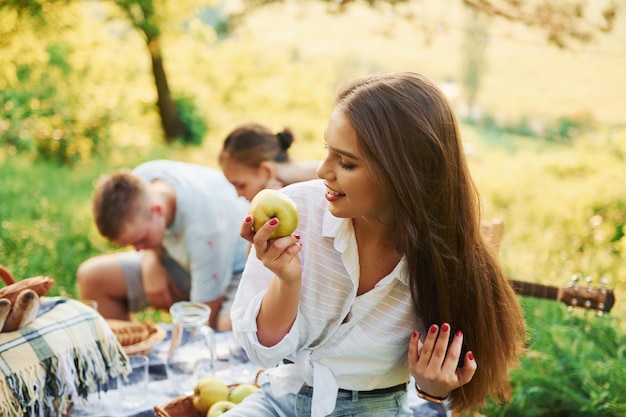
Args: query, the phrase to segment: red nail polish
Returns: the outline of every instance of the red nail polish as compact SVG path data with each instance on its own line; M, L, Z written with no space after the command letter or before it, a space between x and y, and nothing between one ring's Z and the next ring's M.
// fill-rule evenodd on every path
M441 328L441 331L444 332L444 333L449 331L450 329L449 325L446 323L444 323Z
M274 226L278 224L278 220L276 218L272 218L269 222L269 225Z
M295 234L294 237L298 240L300 240L301 236L299 234Z
M431 325L430 329L430 333L436 333L438 330L437 326L435 325Z
M415 329L412 334L413 339L414 338L417 337L418 333Z
M249 215L245 218L245 223L249 223L252 222L252 217L253 216Z
M463 334L461 330L459 330L455 333L456 337L461 337Z
M471 352L468 352L468 359L473 361L474 359L474 357L473 352L469 351Z

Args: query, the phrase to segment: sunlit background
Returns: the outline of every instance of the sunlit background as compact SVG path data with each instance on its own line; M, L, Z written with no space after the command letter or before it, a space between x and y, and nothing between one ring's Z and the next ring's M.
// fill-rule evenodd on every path
M624 233L626 207L626 1L582 2L588 20L599 23L604 5L615 4L617 13L611 32L595 31L592 40L567 39L559 48L544 28L476 14L460 0L424 0L367 6L367 2L350 2L342 11L342 1L283 1L250 10L251 1L153 0L160 26L138 28L114 1L33 1L0 3L0 261L19 278L44 274L56 278L53 293L76 297L74 271L83 260L100 252L118 250L99 237L91 221L90 202L93 181L102 173L155 158L171 158L214 166L225 135L239 123L256 121L276 130L289 126L297 135L291 153L298 160L321 159L324 153L322 137L337 84L350 77L382 70L414 70L430 76L442 87L457 110L470 164L482 197L484 219L501 218L505 225L500 255L508 277L564 289L577 274L587 294L602 290L614 296L613 306L597 306L603 317L580 304L567 308L571 301L522 297L532 338L531 353L513 379L515 395L508 408L491 407L486 415L522 415L617 416L626 414L626 301L626 240ZM181 137L167 137L158 109L153 64L155 57L161 62L171 96L186 129ZM42 3L41 19L18 14L19 5ZM147 48L146 34L157 35ZM147 319L162 316L148 311ZM573 3L565 0L545 3Z

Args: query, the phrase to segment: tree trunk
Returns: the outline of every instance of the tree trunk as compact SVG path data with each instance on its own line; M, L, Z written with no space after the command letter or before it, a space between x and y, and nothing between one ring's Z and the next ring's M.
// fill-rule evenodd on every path
M167 143L171 143L178 138L183 138L185 131L185 127L180 117L177 107L172 98L169 88L168 83L163 64L159 41L159 38L152 38L148 43L148 48L150 52L153 72L155 84L158 96L157 103L161 120L162 127Z
M464 26L463 54L464 58L462 72L463 70L462 81L466 100L468 115L474 121L476 117L475 108L478 94L485 74L487 69L486 50L488 46L489 34L488 29L490 18L475 11L470 9L466 11L466 22Z

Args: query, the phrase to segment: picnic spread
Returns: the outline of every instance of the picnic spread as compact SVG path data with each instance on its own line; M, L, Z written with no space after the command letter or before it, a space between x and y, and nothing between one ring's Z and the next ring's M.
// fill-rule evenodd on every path
M0 416L73 417L131 417L178 416L183 409L186 416L191 404L191 396L175 394L165 372L165 359L171 347L172 328L168 325L104 319L94 307L80 301L63 297L50 297L44 296L54 284L54 279L42 276L15 281L10 273L0 265L0 276L7 286L0 288ZM215 376L229 382L231 388L255 376L254 385L263 370L246 359L241 362L229 341L232 337L231 332L217 332L214 339L218 363ZM143 403L133 409L119 408L119 377L126 377L131 372L130 355L149 355L150 382ZM420 403L415 395L410 395L410 403L416 415L438 417L447 415L444 408L426 409L429 403Z
M42 297L37 317L29 324L15 331L0 334L0 416L67 416L74 405L85 402L89 393L106 389L108 380L128 373L130 369L127 356L115 336L102 317L96 311L79 301L61 297Z

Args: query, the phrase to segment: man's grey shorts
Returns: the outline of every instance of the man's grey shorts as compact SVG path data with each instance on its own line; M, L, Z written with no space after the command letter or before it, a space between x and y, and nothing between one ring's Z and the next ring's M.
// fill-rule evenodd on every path
M141 265L143 254L140 252L121 252L116 255L120 263L124 273L127 287L128 307L130 311L139 311L149 306L143 286ZM183 295L183 300L189 300L190 297L191 277L190 273L183 268L172 258L167 256L162 260L162 264L171 276L175 286L178 288ZM222 305L222 312L229 312L241 277L241 273L235 273L233 278L226 291L226 298Z

